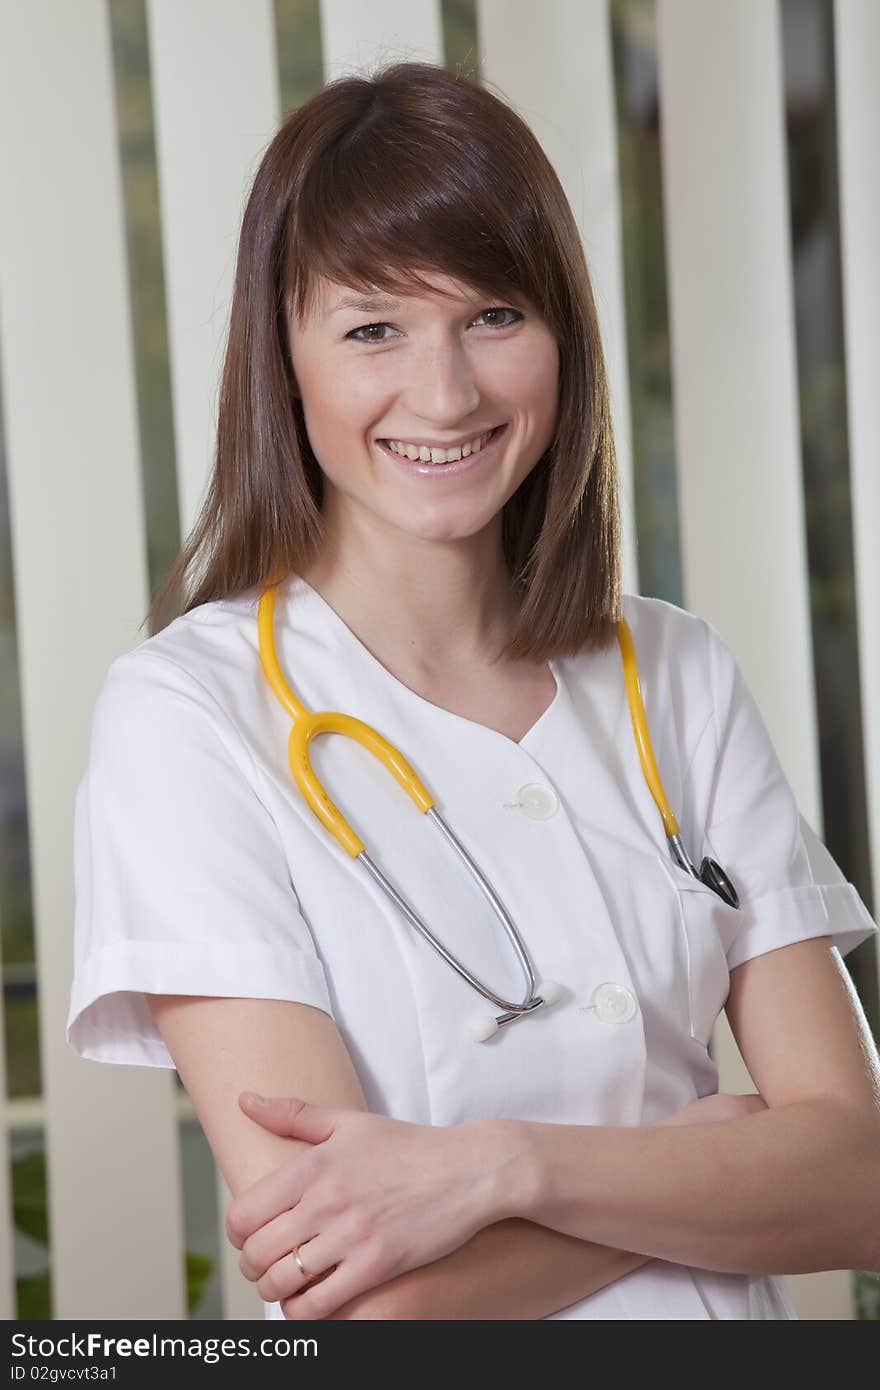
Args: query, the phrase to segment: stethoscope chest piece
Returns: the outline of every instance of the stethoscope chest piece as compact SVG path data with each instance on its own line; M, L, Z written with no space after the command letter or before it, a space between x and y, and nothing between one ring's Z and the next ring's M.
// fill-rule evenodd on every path
M702 882L711 888L729 905L735 908L739 908L740 904L738 896L732 883L720 864L707 856L702 861L699 876Z

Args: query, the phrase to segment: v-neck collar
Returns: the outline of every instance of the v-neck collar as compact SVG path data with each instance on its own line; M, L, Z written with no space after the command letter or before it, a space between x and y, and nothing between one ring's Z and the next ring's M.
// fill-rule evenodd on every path
M293 574L288 581L288 593L293 597L299 589L319 609L345 646L351 649L376 675L379 680L388 684L399 693L419 706L478 731L501 739L512 746L526 751L533 740L557 714L566 697L563 674L556 659L549 660L548 665L556 683L556 691L550 703L518 741L489 726L446 709L424 698L404 683L376 658L325 598L301 575Z

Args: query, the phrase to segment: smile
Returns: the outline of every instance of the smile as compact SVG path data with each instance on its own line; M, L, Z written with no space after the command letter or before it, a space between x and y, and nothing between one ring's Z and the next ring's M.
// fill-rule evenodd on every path
M450 476L467 471L496 454L498 450L498 442L507 427L504 423L462 445L447 449L443 449L393 440L377 440L377 444L384 454L410 474Z

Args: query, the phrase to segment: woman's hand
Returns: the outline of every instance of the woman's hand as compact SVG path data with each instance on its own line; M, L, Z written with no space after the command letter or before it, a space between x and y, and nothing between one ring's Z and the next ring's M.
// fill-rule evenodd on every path
M241 1251L240 1268L266 1302L281 1301L286 1319L325 1319L356 1296L414 1268L433 1262L459 1247L501 1215L496 1204L496 1177L506 1158L497 1128L475 1124L424 1126L362 1111L319 1106L294 1098L275 1098L261 1104L242 1093L238 1099L247 1116L276 1133L309 1141L313 1146L259 1181L232 1202L225 1227L231 1243ZM293 1252L297 1250L309 1277L302 1274Z
M355 1306L357 1297L407 1271L437 1260L466 1243L477 1231L498 1219L496 1176L510 1156L498 1143L508 1129L474 1124L423 1126L367 1112L312 1105L296 1098L275 1098L261 1105L243 1092L238 1100L250 1118L277 1133L309 1141L312 1147L253 1185L230 1205L226 1222L227 1236L241 1253L240 1268L266 1302L280 1301L285 1317L292 1320L324 1319ZM685 1124L731 1119L766 1107L759 1096L718 1094L701 1098L653 1124ZM293 1252L298 1252L309 1277L302 1274Z

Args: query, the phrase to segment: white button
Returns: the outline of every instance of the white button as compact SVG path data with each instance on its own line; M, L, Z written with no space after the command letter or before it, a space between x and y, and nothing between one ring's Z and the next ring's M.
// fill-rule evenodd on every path
M591 1003L595 1007L597 1016L603 1023L624 1023L633 1018L636 1012L636 1001L631 991L623 985L612 982L604 982L595 989L591 997Z
M543 784L528 784L520 788L518 795L518 804L525 814L534 820L546 820L555 814L559 805L558 798L553 789Z

